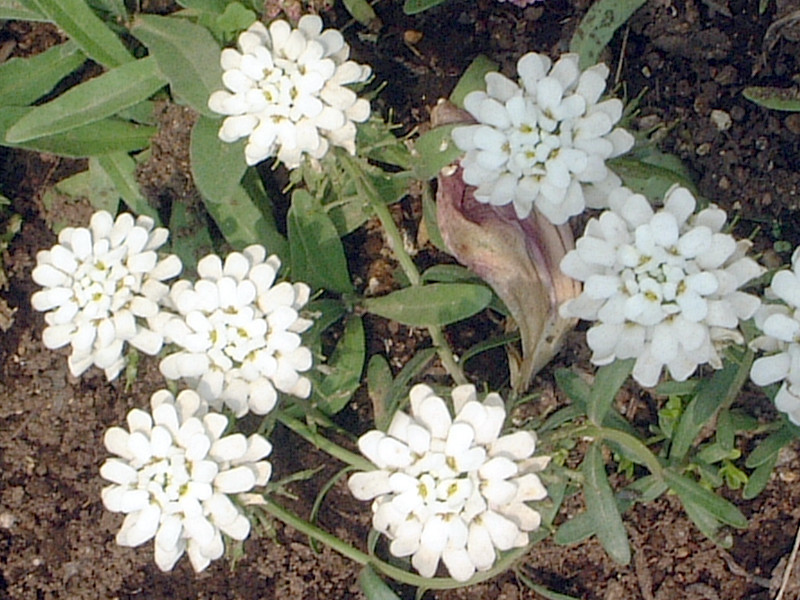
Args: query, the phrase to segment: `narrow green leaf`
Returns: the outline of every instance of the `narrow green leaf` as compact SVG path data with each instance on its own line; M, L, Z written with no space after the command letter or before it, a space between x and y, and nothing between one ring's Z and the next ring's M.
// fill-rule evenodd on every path
M69 41L44 51L40 54L25 58L13 58L0 65L0 105L29 105L52 90L58 82L73 71L85 61L85 56L74 42Z
M594 381L592 385L587 408L587 413L590 419L597 425L601 425L621 387L627 379L632 370L635 359L617 360L608 365L602 367L597 370Z
M142 194L135 176L136 168L136 162L129 154L122 152L114 152L107 154L99 155L97 159L98 165L106 174L113 183L120 196L131 210L138 215L147 215L155 220L156 225L160 225L160 217L155 209Z
M748 500L755 498L764 490L770 479L774 468L778 459L778 454L776 453L771 455L754 470L750 474L743 490L742 495L743 499Z
M683 505L687 515L703 534L711 540L721 546L727 548L731 546L732 540L730 536L720 535L720 523L715 517L701 506L692 502L684 502Z
M377 18L375 12L370 4L365 0L343 0L343 3L346 9L354 19L363 25L368 25L374 21Z
M670 451L670 458L680 460L685 456L700 431L707 423L717 408L723 404L731 391L731 387L736 383L736 378L739 366L732 362L728 362L723 369L717 371L709 378L703 379L697 388L697 393L687 406L676 426Z
M103 16L107 15L108 20L115 20L120 23L128 21L128 14L124 0L87 0L90 7Z
M547 419L538 429L539 432L547 431L555 429L563 424L585 415L585 411L577 404L571 404L558 410L547 418Z
M148 14L137 16L132 29L133 34L145 44L158 63L161 70L169 81L173 93L202 115L219 118L219 116L208 108L208 100L211 93L222 88L222 69L220 65L220 48L217 42L205 28L187 21L174 18Z
M427 348L416 352L412 358L406 363L394 379L387 398L386 403L389 408L387 412L390 419L398 409L402 409L408 400L408 393L410 386L410 382L416 378L427 366L430 361L436 354L436 348Z
M366 353L364 330L361 317L353 315L347 319L344 332L327 364L331 371L314 388L314 392L318 399L319 407L324 413L332 416L340 411L345 407L360 384Z
M86 199L97 210L105 210L116 215L119 204L119 195L112 182L102 170L98 167L96 159L90 159L89 168L58 182L53 188L56 193L65 195L73 200ZM49 210L50 198L43 200ZM53 215L57 219L59 215Z
M174 199L171 205L171 209L169 225L171 251L179 256L183 265L183 276L195 274L197 261L202 257L207 255L214 250L213 243L207 224L204 219L205 214L199 214L192 206Z
M518 342L520 338L518 331L483 340L472 346L463 353L461 357L461 363L464 364L474 357L487 351L513 343Z
M166 83L153 58L146 58L127 63L74 87L48 103L36 107L18 121L6 134L6 142L18 143L65 132L100 120L113 115L123 109L134 105L148 98Z
M263 217L263 222L259 233L260 237L260 243L266 247L271 254L276 254L285 261L289 261L288 244L286 239L278 230L274 214L274 207L257 169L247 169L242 179L241 186L258 209Z
M793 112L800 112L800 89L796 88L783 88L764 86L751 86L744 89L742 93L749 100L763 107L774 110Z
M454 124L450 125L444 125L433 129L421 135L416 141L414 146L417 152L414 158L414 174L417 179L427 180L437 176L440 170L454 162L462 155L462 151L458 148L452 138L452 130L459 125Z
M596 534L596 524L594 520L594 515L587 510L571 518L560 525L557 530L554 537L554 542L559 545L570 545L578 543L587 539Z
M358 580L359 586L368 600L401 600L382 579L375 572L370 565L365 565L360 572Z
M423 272L421 276L423 282L476 282L481 280L475 274L464 267L459 265L438 264L430 267Z
M405 288L377 298L367 298L361 303L368 312L411 326L446 325L470 317L488 306L492 296L491 291L483 285L462 283L438 283L427 285Z
M617 29L621 26L644 4L646 0L597 0L589 9L576 30L570 43L570 52L577 52L580 56L580 68L585 69L597 63L603 49L607 46Z
M201 116L193 127L190 144L191 166L194 181L204 200L207 209L229 243L236 248L241 248L254 243L265 243L265 237L275 237L268 234L275 228L270 226L264 215L239 182L247 168L244 158L242 143L227 144L218 139L217 132L219 123ZM270 246L267 250L280 254L283 249Z
M314 289L325 289L340 293L347 293L353 290L348 270L344 249L335 226L328 215L314 198L306 190L295 190L292 196L292 204L287 217L288 233L293 278L306 282Z
M796 436L793 430L785 424L782 428L772 433L759 444L748 456L745 462L746 468L755 468L765 463L770 460L772 456L776 456L782 448L795 439Z
M594 523L598 539L611 558L623 565L627 565L631 558L631 551L624 525L610 485L608 481L601 451L597 443L590 445L580 469L586 478L583 490L586 502L587 512Z
M46 17L60 27L71 39L75 41L87 56L96 62L110 69L134 61L134 57L130 54L116 34L100 19L96 15L84 0L31 0Z
M423 189L422 200L422 221L421 226L424 226L429 240L436 248L443 252L449 252L446 244L444 240L438 223L437 208L429 187Z
M373 409L373 418L377 428L383 430L388 426L390 417L388 399L393 380L391 368L385 357L379 354L375 354L369 359L367 370L367 377L368 393Z
M589 403L591 394L591 388L587 382L582 379L574 372L568 369L558 369L555 374L556 381L559 387L572 401L578 405L585 411Z
M51 20L43 14L34 3L33 0L22 1L14 0L0 0L0 19L5 20L16 20L31 21L48 22Z
M403 10L406 15L414 15L444 3L447 0L405 0Z
M347 312L343 303L339 299L324 298L313 300L304 308L309 314L313 315L313 326L303 335L304 343L316 354L322 354L322 334L332 325L341 319Z
M80 158L117 151L130 152L140 150L148 146L151 138L157 130L152 127L142 126L117 119L111 118L92 123L52 136L48 136L14 144L3 140L2 145L75 158ZM7 107L0 108L0 139L5 138L8 128L19 119L30 113L34 109L26 107Z
M484 55L478 55L467 68L457 83L450 95L449 100L458 107L463 108L464 99L469 92L486 89L485 75L489 72L498 70L498 64Z
M633 190L650 198L661 199L673 184L678 183L687 188L697 195L698 191L694 183L692 174L678 157L662 152L652 145L646 145L634 149L631 153L610 160L608 164L616 174L620 176L625 184Z
M693 504L706 511L716 519L737 528L747 528L747 520L737 507L728 501L703 487L694 481L669 469L664 469L665 480L670 488L680 497L684 505Z
M534 582L523 573L518 571L517 570L516 576L527 586L546 600L580 600L578 598L550 590L550 589Z
M208 12L216 14L221 14L225 11L226 4L226 0L178 0L178 4L183 7L186 8L194 9L201 12Z

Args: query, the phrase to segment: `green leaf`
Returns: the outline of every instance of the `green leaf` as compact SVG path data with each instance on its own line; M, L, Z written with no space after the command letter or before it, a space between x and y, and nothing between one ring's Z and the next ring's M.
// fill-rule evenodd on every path
M759 444L748 456L745 462L746 468L755 468L769 461L773 456L777 456L782 448L795 439L796 435L790 427L784 425L782 428L772 433Z
M414 15L444 3L447 0L405 0L403 10L406 15Z
M160 218L157 212L142 194L135 176L136 168L136 162L130 155L124 152L114 152L97 156L98 167L103 170L108 177L113 183L119 195L133 212L139 215L147 215L155 220L156 225L160 225Z
M322 299L312 300L305 308L305 312L313 316L313 325L303 336L305 345L311 349L313 353L318 355L322 354L322 334L332 325L341 319L346 313L346 309L343 303L339 299L323 298Z
M377 17L371 5L365 0L343 0L343 3L346 9L354 19L363 25L370 25Z
M226 0L178 0L178 4L183 7L186 8L194 9L201 12L208 12L216 14L221 14L224 12L226 5Z
M148 98L164 85L165 81L153 58L144 58L115 68L95 78L78 85L48 103L35 107L6 132L6 141L10 143L18 143L66 132L111 116L123 109L134 105Z
M366 353L364 330L362 320L359 316L352 315L347 320L344 332L327 364L331 370L314 388L314 392L318 399L319 407L324 413L332 416L340 411L345 407L360 384Z
M763 107L774 110L793 112L800 112L800 89L796 88L782 88L766 86L751 86L744 89L742 93L749 100Z
M343 294L353 290L349 274L344 249L335 226L328 215L307 191L297 189L292 196L292 204L287 217L288 234L293 278L306 282L314 289L325 289Z
M436 354L436 348L427 348L416 352L412 358L404 365L393 381L386 400L388 420L386 422L384 428L388 427L390 421L395 412L403 407L408 400L408 393L411 381L415 379L427 366L430 361Z
M239 183L247 168L244 158L243 143L227 144L218 139L217 132L220 123L205 117L200 117L193 127L190 144L191 166L194 181L204 200L207 209L229 243L236 248L241 248L254 243L264 243L265 232L271 228L260 209ZM269 247L269 251L279 253L281 249Z
M500 335L496 337L485 339L473 345L463 353L460 360L463 365L471 359L478 355L487 351L513 343L518 342L520 338L519 331Z
M175 199L171 205L171 209L169 225L171 249L181 260L183 267L183 275L196 273L196 266L198 259L214 251L213 242L203 215L198 213L193 207Z
M596 64L603 49L607 46L617 29L621 26L644 4L646 0L597 0L589 9L578 26L571 40L569 50L580 55L580 68L585 69Z
M481 280L472 272L463 266L448 264L438 264L430 267L423 272L421 276L423 282L477 282Z
M116 151L129 152L139 150L149 145L150 139L156 132L156 128L137 125L129 122L111 118L88 124L56 135L39 138L21 143L11 143L4 141L2 145L22 148L39 152L45 152L73 158L81 158ZM7 107L0 108L0 139L4 139L9 126L35 109L26 107Z
M478 55L467 68L457 83L450 95L449 100L458 107L463 108L464 99L469 92L486 89L485 75L489 72L498 70L498 64L487 57L483 55Z
M595 379L592 385L587 408L587 413L591 421L597 425L601 425L617 394L633 369L634 359L617 360L608 365L602 367L596 372Z
M452 130L459 125L452 124L437 127L421 135L416 141L414 146L417 152L414 158L414 177L424 181L437 176L440 170L457 160L463 153L456 145L452 138Z
M0 19L5 20L14 20L33 21L48 22L50 19L44 15L34 4L32 0L23 1L11 0L0 0Z
M669 469L664 469L664 478L670 489L678 495L686 508L690 505L701 509L719 521L737 528L747 528L747 520L737 507L728 501L703 487L694 481Z
M574 516L560 525L557 530L554 537L554 542L559 545L570 545L578 543L587 539L596 533L596 524L594 519L594 515L587 510Z
M87 199L96 210L106 210L115 216L119 205L119 195L112 182L98 166L96 159L91 159L87 170L78 173L58 182L53 188L54 193L65 195L72 199ZM53 197L47 191L42 201L49 210L52 203ZM53 215L55 221L60 228L59 215Z
M524 584L546 600L580 600L578 598L557 592L551 590L534 582L523 573L517 570L515 574Z
M568 369L558 369L555 374L556 381L559 387L572 401L578 405L585 411L590 402L591 390L590 385L574 372Z
M208 99L212 92L222 88L222 69L220 65L220 48L217 42L205 28L187 21L174 18L155 15L138 15L132 29L133 34L144 43L157 62L161 70L169 81L173 94L184 101L195 110L205 116L219 118L219 116L208 108Z
M31 0L42 14L61 28L71 39L75 41L87 56L96 62L110 69L134 61L134 57L130 54L116 34L100 19L96 15L84 0Z
M488 288L479 284L455 283L438 283L402 289L381 297L363 299L362 306L369 312L411 326L422 327L430 325L446 325L469 317L484 309L490 302L492 294Z
M583 490L586 502L587 512L594 523L598 539L610 557L620 564L627 565L631 558L631 551L624 525L610 485L608 481L601 451L596 443L590 446L580 469L586 478Z
M759 495L766 487L771 477L774 468L778 459L778 453L774 453L767 457L765 461L760 464L750 474L743 490L742 495L743 499L748 500L752 499Z
M429 187L423 188L422 199L422 218L421 227L424 227L431 243L438 249L443 252L449 252L440 230L438 222L437 209L434 199Z
M391 418L388 400L393 380L391 368L385 357L379 354L375 354L370 358L367 369L367 377L368 393L373 409L373 419L377 428L382 430L387 427Z
M218 39L227 40L231 40L235 38L238 33L248 28L257 18L257 14L253 11L246 8L238 2L231 2L225 8L222 14L215 17L210 25L209 29Z
M85 61L85 56L74 42L69 41L32 57L24 58L13 58L0 65L0 105L26 105L32 103L52 90L58 82L73 71Z
M115 20L120 23L128 20L128 14L124 0L88 0L89 6L106 18L105 20Z
M707 424L717 408L723 404L731 391L731 387L736 384L736 378L739 367L736 363L729 362L722 369L715 372L711 378L703 379L698 386L696 394L685 409L674 431L674 435L670 451L670 459L679 460L684 457L702 428Z
M623 180L624 184L636 192L644 195L649 198L661 201L668 190L677 182L696 194L697 190L686 167L674 163L680 160L673 156L674 160L662 160L658 162L650 162L645 158L638 158L633 155L628 155L610 160L608 164L617 175ZM662 154L662 158L669 156ZM651 155L649 158L654 159Z
M375 572L368 563L361 570L358 580L359 586L368 600L401 600L391 589Z

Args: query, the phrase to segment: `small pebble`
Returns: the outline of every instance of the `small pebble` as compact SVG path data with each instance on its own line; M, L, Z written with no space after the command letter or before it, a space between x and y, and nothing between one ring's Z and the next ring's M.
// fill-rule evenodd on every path
M719 131L726 131L731 127L732 123L732 118L728 112L721 110L715 109L711 111L710 118L715 125Z

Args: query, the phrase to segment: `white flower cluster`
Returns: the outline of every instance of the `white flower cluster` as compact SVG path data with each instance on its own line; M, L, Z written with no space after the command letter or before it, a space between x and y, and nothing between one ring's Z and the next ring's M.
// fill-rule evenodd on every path
M791 270L781 270L774 275L766 292L767 296L779 299L782 303L764 304L755 316L755 324L765 334L753 340L752 345L756 348L772 353L768 356L760 357L754 361L750 375L753 382L761 386L781 381L781 386L775 397L776 408L787 413L793 424L800 425L800 247L793 252Z
M464 104L478 124L454 128L453 138L458 147L467 153L461 160L464 182L477 187L474 197L481 202L499 205L512 203L519 219L526 218L534 206L555 224L565 223L569 217L581 213L585 207L600 208L607 206L608 193L621 185L620 179L606 167L605 160L628 152L634 141L630 133L616 126L621 117L623 105L618 98L597 102L605 89L609 70L603 63L580 72L577 54L564 54L554 65L546 55L530 53L520 58L517 64L519 84L496 72L486 74L486 91L474 91L466 96Z
M299 20L296 30L283 20L272 21L268 29L260 22L253 23L238 39L239 50L225 49L222 53L223 82L228 91L222 90L212 93L208 102L209 108L216 113L227 115L219 132L219 138L228 143L248 136L245 152L247 164L253 165L275 155L289 169L299 166L304 155L318 159L324 156L331 144L355 153L356 122L365 122L370 114L369 102L356 96L354 91L344 86L365 81L371 76L371 69L348 59L349 49L340 32L332 29L322 30L322 20L316 15L305 15Z
M763 268L745 255L751 244L721 232L726 220L726 212L713 205L693 215L697 201L688 190L676 186L666 193L663 209L655 212L643 196L622 187L610 196L610 210L589 221L583 236L561 262L562 272L584 283L582 295L561 305L561 315L599 322L587 332L587 341L593 352L592 363L603 366L617 359L637 358L632 376L643 386L655 386L665 364L674 380L684 381L703 363L720 369L719 345L745 342L738 329L739 321L752 317L760 305L760 299L738 289L763 272Z
M92 216L89 229L68 227L59 232L58 244L37 254L37 264L32 273L33 280L45 288L32 295L31 302L36 310L45 311L46 327L42 336L45 346L52 349L70 345L69 370L76 377L93 365L103 368L109 380L115 379L126 362L123 353L126 342L149 355L159 353L163 343L159 322L162 317L160 303L170 290L163 281L178 275L182 268L180 260L174 254L160 260L156 251L167 241L168 231L164 228L154 228L154 220L144 216L136 218L125 212L115 219L107 211L99 211Z
M376 430L364 434L357 442L361 451L379 469L352 475L348 481L351 492L360 500L373 500L373 526L391 539L390 552L397 557L411 556L412 565L424 577L433 577L441 560L455 580L466 581L478 570L489 570L497 558L497 552L528 544L528 532L539 528L541 516L524 502L546 498L547 492L536 473L547 465L549 457L532 457L536 446L536 434L525 431L499 436L506 416L504 403L498 394L489 394L483 402L478 402L474 385L461 385L451 391L456 413L454 420L444 401L427 386L420 383L410 390L411 415L401 412L396 413L386 433Z
M151 397L152 415L139 409L132 409L127 415L128 430L115 426L105 433L106 448L119 458L108 458L100 468L101 477L113 483L102 490L103 503L108 510L126 515L116 540L119 545L134 547L154 538L155 561L161 570L168 572L186 551L195 571L201 571L224 552L223 534L237 540L244 540L250 532L250 523L232 497L266 484L271 476L271 464L263 459L271 452L271 445L263 436L253 435L248 438L241 434L223 435L229 421L224 415L206 412L206 405L194 391L182 391L176 399L167 390L160 390Z
M183 280L174 283L169 294L169 301L179 316L168 321L165 327L166 338L182 349L162 359L160 370L167 379L189 378L201 396L216 410L225 402L239 418L250 410L257 414L266 414L275 406L278 390L299 397L308 397L311 388L309 379L298 374L311 368L312 352L301 344L300 334L312 325L312 321L301 317L298 311L308 302L310 290L304 283L275 282L281 264L276 255L267 257L264 246L253 245L243 251L230 253L223 262L217 255L210 255L198 261L197 270L200 279L194 283Z

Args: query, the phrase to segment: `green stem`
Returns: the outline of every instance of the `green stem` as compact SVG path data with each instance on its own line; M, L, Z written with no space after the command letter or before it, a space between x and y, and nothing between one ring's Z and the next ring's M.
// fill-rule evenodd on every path
M443 590L463 587L487 580L505 571L519 558L527 552L528 546L511 551L502 556L490 570L477 573L469 580L465 582L460 582L450 578L427 578L410 573L359 550L335 536L310 523L266 497L264 503L257 506L303 534L327 545L344 556L362 565L371 565L374 569L399 582L425 589Z
M354 159L345 152L340 152L339 156L343 167L354 181L361 196L366 199L380 221L397 260L412 286L422 285L422 278L411 257L405 249L402 235L395 222L387 205L383 202L374 186ZM445 338L441 326L429 325L427 329L443 365L456 384L464 384L468 382L450 347Z
M335 458L360 470L367 471L371 471L376 468L371 462L362 456L345 449L322 435L313 431L303 422L282 412L278 416L278 420L287 427L305 439L318 448L326 452Z

